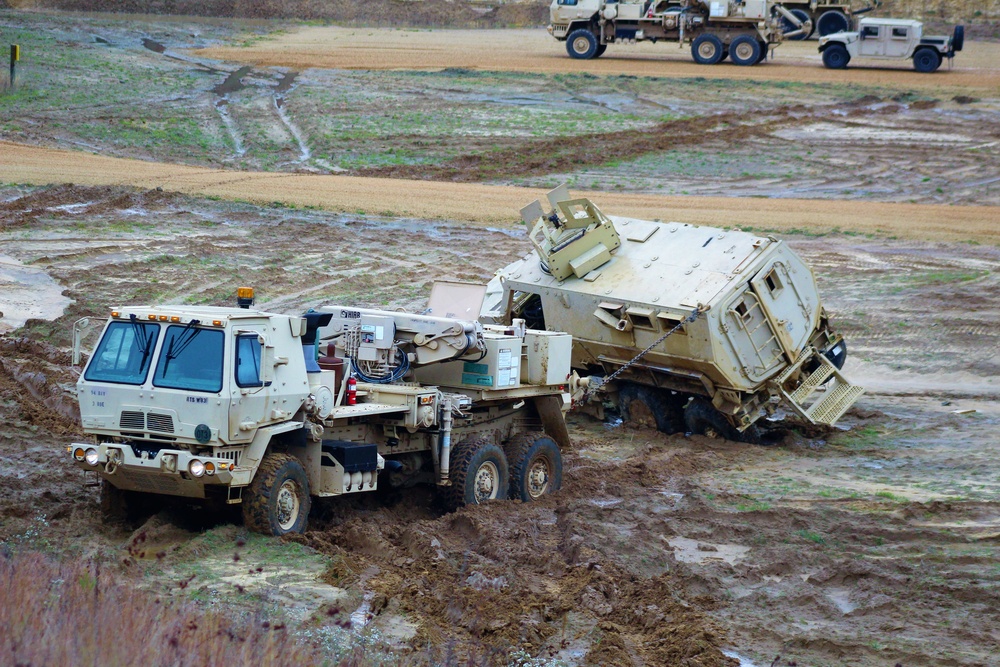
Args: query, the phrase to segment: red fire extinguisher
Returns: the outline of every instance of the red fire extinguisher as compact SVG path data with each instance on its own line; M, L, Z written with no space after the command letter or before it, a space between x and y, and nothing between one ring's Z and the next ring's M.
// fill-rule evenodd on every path
M346 402L347 405L357 405L357 380L352 376L347 379Z

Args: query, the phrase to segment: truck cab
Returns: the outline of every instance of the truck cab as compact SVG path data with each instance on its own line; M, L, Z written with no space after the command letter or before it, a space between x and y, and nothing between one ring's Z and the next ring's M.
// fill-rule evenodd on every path
M875 18L863 18L858 23L857 30L834 33L820 38L819 49L826 67L832 69L844 69L854 57L864 57L894 59L912 59L915 70L926 73L937 71L944 57L950 59L964 46L964 28L957 25L952 36L923 36L923 23L915 20Z

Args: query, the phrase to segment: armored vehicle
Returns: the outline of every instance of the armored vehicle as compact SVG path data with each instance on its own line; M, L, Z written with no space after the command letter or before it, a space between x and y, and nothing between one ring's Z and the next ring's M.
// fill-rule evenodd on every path
M549 193L550 213L537 201L521 210L534 251L499 271L486 288L480 316L482 322L509 323L523 317L528 327L564 331L573 335L572 365L584 378L576 399L615 397L625 419L648 422L665 432L688 431L754 442L758 437L754 423L783 404L811 423L833 424L864 392L841 373L847 354L845 339L831 328L812 271L784 242L768 236L676 222L661 222L605 216L589 199L572 199L564 186Z
M844 69L854 57L866 57L884 59L912 59L914 70L927 73L937 71L944 58L952 59L955 53L961 51L964 45L964 26L955 26L952 36L923 36L923 24L918 20L865 18L860 20L856 31L830 34L820 38L819 47L825 67L832 69Z
M252 309L252 291L242 290L242 307L128 306L113 309L77 387L83 429L96 440L71 444L67 452L79 466L98 475L102 483L102 506L108 518L121 518L154 495L179 497L219 504L241 504L246 525L255 531L277 535L304 530L312 498L373 491L383 482L403 486L423 482L435 485L450 508L513 496L527 502L560 488L562 471L560 447L569 443L562 410L568 406L567 382L571 343L569 335L527 330L516 318L507 326L484 326L474 321L330 305L297 317ZM321 335L326 342L326 354L317 358Z

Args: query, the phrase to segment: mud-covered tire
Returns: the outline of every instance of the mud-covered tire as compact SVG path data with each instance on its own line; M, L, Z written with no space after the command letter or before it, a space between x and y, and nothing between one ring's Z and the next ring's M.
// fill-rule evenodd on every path
M618 394L619 408L623 422L632 426L644 426L654 428L666 434L673 434L683 431L685 426L682 407L679 398L668 395L665 390L626 382L620 389Z
M569 56L575 59L591 59L597 56L597 52L600 45L596 36L590 29L582 28L573 31L567 36L566 45L567 52Z
M825 67L832 69L845 69L850 61L850 55L846 48L840 44L830 44L824 50L822 54L822 59Z
M107 524L122 523L129 519L129 506L130 494L116 487L107 480L102 478L100 488L100 513L103 522Z
M531 502L561 489L563 467L560 449L554 440L541 432L527 432L519 435L505 445L504 450L508 461L510 477L508 497L514 499L519 499L525 502Z
M607 46L606 44L599 44L596 50L594 57L596 58L601 56L606 52Z
M962 51L964 44L964 36L965 38L964 26L958 24L954 29L952 39L952 51L956 53Z
M791 32L799 28L793 25L786 17L780 16L780 24L782 33ZM803 23L810 20L810 16L806 11L799 9L791 9L790 12ZM815 23L808 33L804 33L791 37L785 39L792 41L801 41L806 39L811 35L815 28Z
M931 73L937 70L940 66L942 60L940 54L934 49L927 47L921 47L916 50L912 58L915 70L924 73Z
M761 440L758 429L753 425L741 432L732 426L724 416L707 401L703 399L693 399L684 409L684 419L688 432L718 438L724 438L730 440L752 444L760 444Z
M734 64L742 66L751 66L756 64L760 61L761 51L760 44L756 38L745 35L739 35L731 43L728 50L729 55Z
M486 438L470 438L461 442L452 449L450 458L449 473L450 485L441 489L443 502L449 510L455 510L463 506L481 504L491 500L502 500L507 498L510 481L508 462L503 450Z
M820 36L824 36L835 33L848 31L850 28L850 21L847 16L843 12L836 10L829 10L820 15L816 22L816 29Z
M243 495L242 510L245 526L252 531L268 535L278 536L290 533L302 533L306 528L311 502L308 478L299 460L290 455L282 453L272 453L265 456L252 482Z
M692 56L696 63L700 64L713 65L719 63L722 59L725 52L725 48L722 42L717 36L710 34L702 34L693 41L691 46Z

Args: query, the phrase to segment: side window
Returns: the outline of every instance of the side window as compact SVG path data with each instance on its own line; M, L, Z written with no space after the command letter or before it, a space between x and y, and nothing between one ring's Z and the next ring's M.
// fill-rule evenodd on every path
M260 387L264 385L261 376L261 357L262 347L256 335L241 335L237 337L235 372L236 384L240 387Z
M774 268L769 272L765 278L765 283L769 291L773 294L778 292L782 289L783 285L776 268Z
M862 36L866 38L877 38L879 34L879 28L876 26L865 26L862 32Z
M558 0L558 5L568 5L573 6L577 5L578 0Z
M895 39L908 39L908 29L904 27L893 27L892 30L892 37Z

